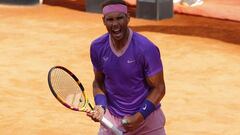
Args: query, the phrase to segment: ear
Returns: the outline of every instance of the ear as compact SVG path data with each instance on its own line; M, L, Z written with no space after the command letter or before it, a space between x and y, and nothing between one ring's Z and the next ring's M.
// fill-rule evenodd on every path
M103 16L102 19L104 25L106 25L105 20L105 16Z
M130 20L130 15L131 14L127 13L127 21L129 24Z

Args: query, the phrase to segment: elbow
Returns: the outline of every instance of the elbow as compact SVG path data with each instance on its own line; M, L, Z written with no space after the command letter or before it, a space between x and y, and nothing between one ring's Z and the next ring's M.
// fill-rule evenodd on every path
M159 88L161 88L161 97L164 97L166 93L166 89L165 85L163 85Z

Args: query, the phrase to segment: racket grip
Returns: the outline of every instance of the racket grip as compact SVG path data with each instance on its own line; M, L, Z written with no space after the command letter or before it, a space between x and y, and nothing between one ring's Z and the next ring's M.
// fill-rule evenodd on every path
M104 117L103 117L101 121L101 123L105 125L107 127L112 130L112 132L116 135L123 135L123 132L121 131L117 128L108 120Z

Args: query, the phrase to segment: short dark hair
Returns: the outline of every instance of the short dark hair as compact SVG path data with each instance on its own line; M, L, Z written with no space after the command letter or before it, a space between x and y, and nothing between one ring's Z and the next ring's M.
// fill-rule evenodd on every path
M121 0L106 0L101 4L102 10L105 6L113 4L118 4L127 5L125 1Z

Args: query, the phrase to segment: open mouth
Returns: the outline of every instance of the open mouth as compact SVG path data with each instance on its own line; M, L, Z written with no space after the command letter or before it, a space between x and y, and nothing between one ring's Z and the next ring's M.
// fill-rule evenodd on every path
M120 38L122 34L122 32L120 28L118 29L113 29L112 32L113 36L118 37L116 38Z
M117 34L121 33L121 29L116 29L112 30L113 34Z

